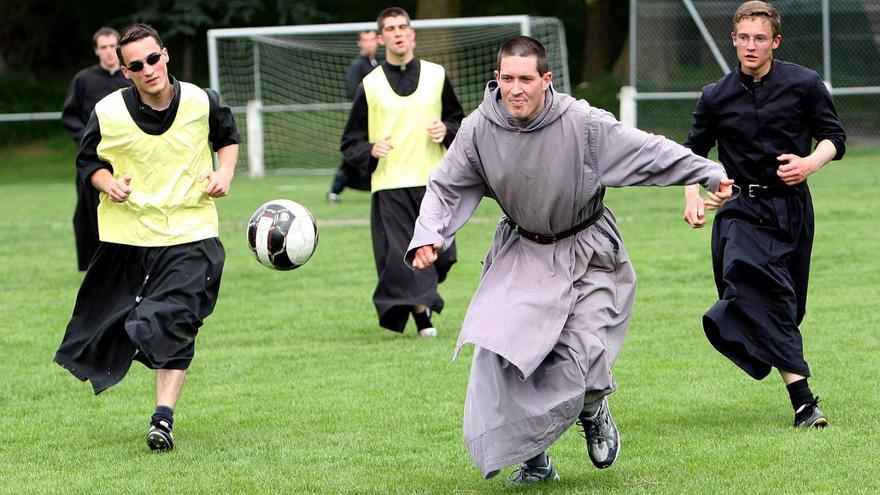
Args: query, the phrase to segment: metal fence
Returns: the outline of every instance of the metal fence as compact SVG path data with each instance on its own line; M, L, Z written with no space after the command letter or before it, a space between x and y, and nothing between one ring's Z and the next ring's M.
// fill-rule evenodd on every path
M715 81L737 66L736 52L730 41L733 14L742 0L630 0L630 86L621 92L621 117L643 128L681 141L692 123L692 114L702 86ZM818 72L830 89L851 143L880 144L880 0L777 0L772 2L782 16L782 41L774 57L808 67Z

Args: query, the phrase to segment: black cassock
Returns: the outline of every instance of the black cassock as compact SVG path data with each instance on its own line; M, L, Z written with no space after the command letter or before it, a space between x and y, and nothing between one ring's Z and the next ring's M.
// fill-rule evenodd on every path
M371 229L375 262L379 279L373 297L381 327L402 333L413 305L424 305L439 313L443 307L443 300L437 291L437 284L443 281L456 258L455 244L443 252L433 267L426 270L413 270L402 261L407 247L412 237L421 202L425 192L425 186L374 191L372 195L371 214ZM371 156L372 143L368 140L368 109L363 84L355 92L351 112L341 140L341 150L349 166L357 167L370 173L375 170L379 160ZM409 96L419 87L420 59L413 59L401 68L385 62L381 66L390 85L399 96ZM459 129L464 113L447 75L441 95L441 120L448 128L443 144L448 147Z
M838 151L834 159L840 159L845 153L845 135L829 92L816 72L785 61L773 60L770 71L758 81L737 69L704 88L694 114L694 124L685 145L704 157L717 142L719 160L743 193L722 207L716 215L713 226L712 249L714 274L719 299L703 317L704 332L716 349L756 379L763 379L775 368L809 377L809 368L804 359L800 325L805 313L814 224L812 201L806 182L788 187L777 175L780 154L793 154L802 157L810 155L813 141L829 140Z
M712 242L713 268L719 299L703 317L704 331L714 347L754 378L761 379L769 374L772 367L806 376L811 375L804 359L802 340L799 328L805 313L814 224L810 193L805 184L790 194L776 197L754 198L744 194L721 209L713 225Z
M131 82L118 70L112 74L97 64L79 72L71 82L62 112L62 124L75 142L79 145L93 109L98 101L118 89L130 86ZM79 271L86 270L99 244L97 213L99 194L97 190L85 182L77 175L76 185L77 191L77 202L73 219L74 230L78 260Z
M374 254L378 277L378 282L372 298L382 327L399 332L403 332L413 305L422 304L437 312L442 311L444 302L437 290L437 285L445 279L450 268L456 261L456 248L454 243L446 250L440 253L437 261L427 270L413 270L403 262L407 246L412 237L421 202L425 192L425 187L376 191L372 196L371 227Z

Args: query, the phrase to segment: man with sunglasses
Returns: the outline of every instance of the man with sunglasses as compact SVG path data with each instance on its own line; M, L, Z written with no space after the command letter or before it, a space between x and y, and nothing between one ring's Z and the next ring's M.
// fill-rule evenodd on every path
M240 138L230 109L222 104L216 92L173 79L168 73L169 54L157 32L148 25L136 24L125 30L116 49L125 74L135 85L108 95L96 105L85 129L77 164L83 180L102 193L98 211L100 245L80 287L73 314L54 360L82 381L90 380L96 394L121 381L135 359L156 371L156 406L146 440L150 449L162 452L173 449L173 410L179 398L187 370L193 358L196 333L216 303L225 255L219 236L214 198L227 196L238 156ZM219 169L213 169L212 150L218 154Z
M685 145L704 157L717 142L719 158L729 174L742 189L742 195L719 210L713 222L712 252L715 281L719 299L702 318L704 330L713 347L758 381L777 368L785 385L794 411L794 427L821 428L829 423L807 383L810 371L804 357L800 325L804 317L814 224L813 207L806 179L831 160L839 160L845 152L845 134L828 91L817 73L792 63L773 59L773 51L780 46L780 15L773 6L760 0L743 3L734 14L732 40L739 62L738 68L715 83L705 86L694 113L694 123ZM696 229L704 226L703 200L692 186L685 189L684 220ZM811 153L813 139L818 143Z
M104 97L120 88L128 87L131 83L122 73L116 51L119 33L111 27L101 27L92 36L94 53L99 58L99 63L79 71L71 82L62 111L62 125L79 146L88 119L96 103ZM76 187L77 201L73 221L79 271L85 271L99 243L97 217L98 192L81 181L77 173Z

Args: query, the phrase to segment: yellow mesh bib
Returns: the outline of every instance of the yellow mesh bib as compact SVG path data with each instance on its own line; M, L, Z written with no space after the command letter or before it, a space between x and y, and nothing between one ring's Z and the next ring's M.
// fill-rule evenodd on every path
M208 182L198 183L198 176L214 168L208 140L210 104L206 93L195 85L180 82L180 103L173 123L170 128L160 135L150 135L140 129L129 114L120 90L100 101L95 108L100 126L101 140L97 148L98 156L112 165L115 179L131 175L131 194L126 202L114 203L102 192L98 212L99 236L101 241L140 246L166 246L180 244L218 236L218 219L213 199L202 193Z
M381 190L425 186L432 171L441 163L446 149L444 145L432 142L426 128L431 121L440 119L442 110L442 94L445 77L443 66L421 60L417 90L409 96L399 96L392 89L382 69L376 69L363 79L363 84L368 107L368 137L371 144L390 136L393 148L386 157L379 159L377 169L372 173L371 188L373 192Z

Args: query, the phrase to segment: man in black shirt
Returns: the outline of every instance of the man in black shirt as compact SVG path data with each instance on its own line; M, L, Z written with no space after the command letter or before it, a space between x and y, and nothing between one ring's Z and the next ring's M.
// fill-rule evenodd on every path
M363 79L357 90L341 142L341 149L346 160L351 164L371 171L371 228L374 256L379 279L373 298L381 327L402 333L411 312L420 336L429 337L437 336L428 311L442 311L443 300L437 291L437 284L443 281L456 258L454 245L445 251L431 269L416 271L410 269L402 260L412 235L429 175L439 164L461 125L464 113L443 66L414 57L415 31L411 29L409 15L402 9L393 6L380 13L377 20L380 42L385 48L385 62Z
M829 93L818 74L806 68L772 58L781 41L779 11L761 0L742 3L734 15L732 38L739 61L738 69L704 88L694 114L694 123L685 145L704 157L717 141L720 161L743 192L736 200L730 201L718 211L713 224L712 249L715 284L720 298L703 317L704 330L712 345L755 379L763 379L776 367L785 383L795 412L794 427L824 427L828 423L806 381L811 372L804 358L800 324L804 318L814 223L812 202L806 179L830 161L843 158L845 134ZM704 201L694 187L686 187L684 220L696 229L704 225ZM818 143L811 153L812 140Z
M345 79L348 98L353 100L362 79L378 65L376 58L377 38L376 30L365 30L360 32L358 40L359 54L351 63L348 68ZM369 171L351 166L344 159L335 174L330 190L327 195L328 202L333 203L341 201L341 193L346 186L357 189L369 191L370 187Z
M119 34L114 28L102 27L93 34L93 49L100 62L77 73L70 85L62 112L62 124L78 146L82 138L86 124L96 103L107 95L118 89L130 86L130 82L122 73L116 51ZM85 271L98 245L97 207L98 203L98 191L77 179L77 203L73 220L79 271Z

